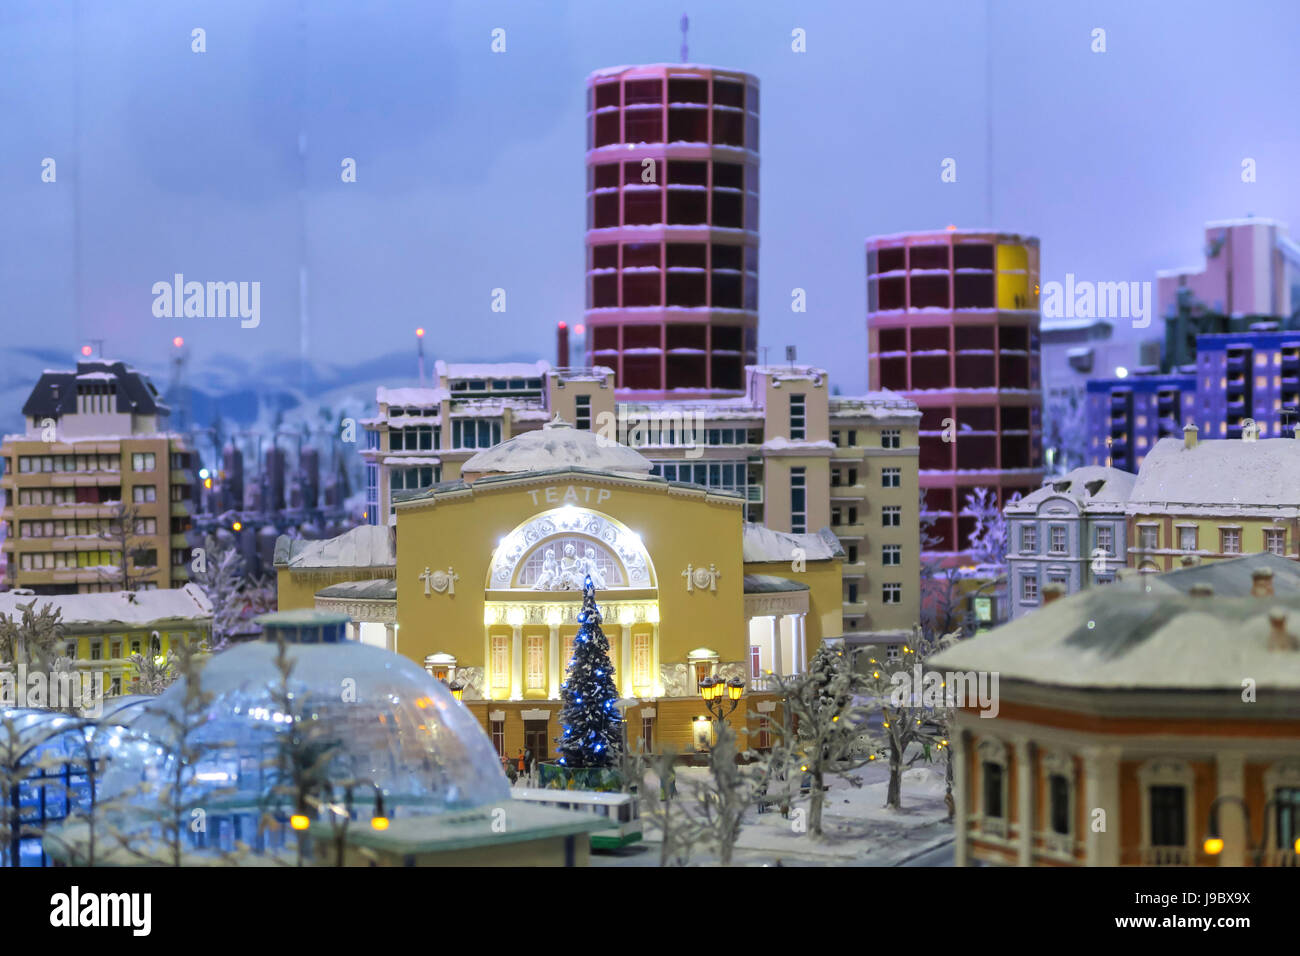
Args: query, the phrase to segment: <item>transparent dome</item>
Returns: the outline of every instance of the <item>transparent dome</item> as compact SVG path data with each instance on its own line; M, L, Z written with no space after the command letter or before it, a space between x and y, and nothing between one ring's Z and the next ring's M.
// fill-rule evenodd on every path
M120 737L121 707L111 711L106 707L98 722L52 710L26 709L0 709L0 781L0 800L17 811L22 827L8 826L8 838L0 844L0 866L44 866L50 863L42 848L40 834L44 827L64 820L74 813L88 813L92 806L92 782L86 771L110 738Z
M342 638L343 617L312 612L290 612L262 617L266 640L237 646L208 659L198 674L199 692L209 699L196 703L182 678L153 702L120 715L128 727L109 747L101 800L121 815L158 818L159 799L235 820L235 838L248 840L248 828L268 813L279 820L296 813L318 818L335 812L362 819L467 810L509 799L509 787L494 749L473 715L456 701L446 687L413 662L389 651ZM289 639L284 648L292 668L286 681L277 666L277 632ZM174 798L179 758L182 799ZM320 621L332 620L322 633Z

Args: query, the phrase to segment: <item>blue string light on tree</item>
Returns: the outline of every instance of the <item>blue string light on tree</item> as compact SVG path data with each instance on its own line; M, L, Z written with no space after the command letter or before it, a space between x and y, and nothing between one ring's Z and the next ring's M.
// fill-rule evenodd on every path
M614 668L609 658L609 644L601 627L602 617L595 601L595 586L588 576L583 588L583 608L576 617L581 627L574 641L574 653L562 691L564 704L560 717L563 735L558 745L560 764L572 768L602 768L611 766L620 742L620 717L614 705L619 696L614 680Z

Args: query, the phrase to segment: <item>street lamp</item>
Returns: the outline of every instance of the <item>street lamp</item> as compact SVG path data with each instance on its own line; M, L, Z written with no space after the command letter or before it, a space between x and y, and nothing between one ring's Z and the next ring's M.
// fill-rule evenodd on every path
M744 692L744 683L738 676L727 680L718 676L708 676L699 682L699 692L715 720L723 720L735 710Z
M464 689L464 684L458 680L454 680L448 685L449 689L455 700L459 702L462 700Z
M1250 808L1242 797L1232 794L1225 794L1218 797L1211 803L1209 811L1208 832L1203 844L1204 851L1207 855L1218 856L1226 846L1219 827L1218 809L1221 802L1228 801L1238 805L1241 809L1245 825L1247 846L1253 851L1255 866L1262 866L1264 855L1267 849L1269 831L1270 809L1278 804L1277 798L1271 798L1264 803L1264 822L1258 846L1250 847L1251 826L1250 821ZM1293 845L1293 851L1300 856L1300 838L1296 838Z

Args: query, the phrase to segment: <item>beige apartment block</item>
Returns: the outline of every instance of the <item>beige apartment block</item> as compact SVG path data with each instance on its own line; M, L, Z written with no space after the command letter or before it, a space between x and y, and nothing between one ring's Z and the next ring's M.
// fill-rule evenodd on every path
M112 529L124 506L130 509L134 523L127 538L129 575L140 590L182 586L188 579L193 453L183 437L160 429L168 411L148 377L121 362L85 360L72 372L45 371L24 406L26 433L6 436L2 445L5 539L8 585L44 595L120 591L121 539Z

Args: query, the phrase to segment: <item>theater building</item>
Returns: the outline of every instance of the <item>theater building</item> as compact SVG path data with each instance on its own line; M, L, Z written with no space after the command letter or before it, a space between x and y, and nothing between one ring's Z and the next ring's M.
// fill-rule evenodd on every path
M561 685L578 628L582 578L593 577L623 704L629 742L656 751L705 749L712 733L697 686L703 676L741 677L747 690L729 723L742 735L776 709L776 698L762 689L761 674L801 672L821 640L842 636L840 577L844 551L830 530L801 534L777 532L744 521L744 497L654 475L650 461L638 452L558 419L478 453L466 461L457 480L394 496L396 553L393 639L396 651L425 665L436 677L464 684L463 702L478 717L501 753L513 755L526 745L542 757L552 756L560 730ZM355 601L347 600L348 583L334 580L315 595L315 606L347 611L357 623L386 615L380 581L357 581ZM751 745L766 745L762 734Z
M367 499L366 520L373 525L396 527L395 496L458 480L469 458L498 443L541 428L556 416L636 449L650 460L651 473L670 481L694 483L724 495L741 497L744 520L798 536L829 526L844 553L840 568L844 628L854 643L900 645L919 616L918 429L922 415L914 402L886 390L851 396L836 395L825 369L795 363L745 367L745 395L729 398L616 401L613 374L608 368L552 368L545 362L468 364L437 362L433 387L378 389L376 415L364 420ZM318 547L301 543L292 560L293 583L323 580L322 573L308 571ZM358 597L358 589L340 589L338 599ZM348 578L329 572L335 582Z

